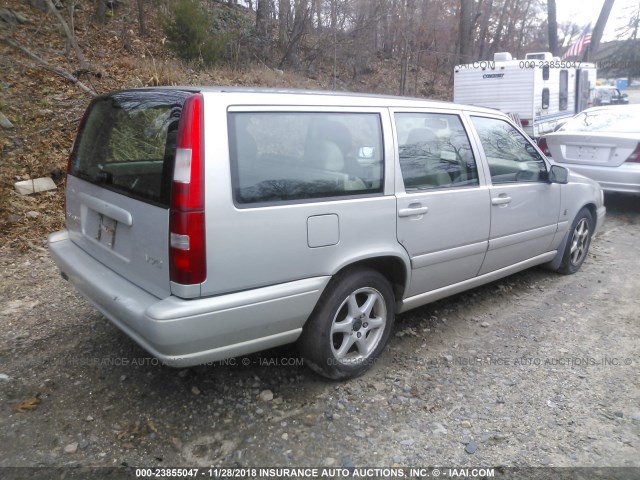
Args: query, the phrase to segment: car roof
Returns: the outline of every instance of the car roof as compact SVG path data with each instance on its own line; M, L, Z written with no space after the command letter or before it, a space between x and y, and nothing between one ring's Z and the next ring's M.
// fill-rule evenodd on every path
M256 96L255 103L266 103L267 97L279 96L278 101L284 104L302 104L301 98L306 97L304 103L309 103L315 106L352 106L375 107L422 108L437 108L491 114L506 114L500 110L472 105L458 104L450 102L423 98L336 91L275 88L247 87L219 86L160 86L132 89L126 91L176 90L205 93ZM273 100L268 103L273 104Z

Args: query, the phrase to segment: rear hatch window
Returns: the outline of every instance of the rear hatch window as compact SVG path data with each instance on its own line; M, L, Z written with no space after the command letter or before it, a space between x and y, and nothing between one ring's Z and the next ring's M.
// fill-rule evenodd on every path
M182 105L191 92L171 90L135 90L112 94L94 99L81 128L72 155L69 174L112 191L137 199L168 208L175 151L175 142Z

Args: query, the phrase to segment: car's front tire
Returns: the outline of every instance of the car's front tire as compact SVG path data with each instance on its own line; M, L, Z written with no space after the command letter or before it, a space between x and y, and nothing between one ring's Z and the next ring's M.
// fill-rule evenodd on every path
M388 340L394 321L395 300L393 291L387 279L377 271L365 267L351 269L334 277L327 287L306 324L298 343L301 353L305 358L309 367L321 375L331 379L346 379L360 375L373 364L384 348Z
M573 221L561 263L557 271L563 274L572 274L578 271L583 263L587 256L594 227L594 221L591 213L586 207L580 210Z

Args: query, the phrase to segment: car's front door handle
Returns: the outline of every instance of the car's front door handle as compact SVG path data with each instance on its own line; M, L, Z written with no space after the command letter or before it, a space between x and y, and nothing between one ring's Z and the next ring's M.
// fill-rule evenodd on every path
M412 207L410 204L409 208L404 208L399 210L398 212L398 216L401 217L406 217L419 215L426 214L428 211L428 207L424 206L418 206Z
M491 201L492 205L505 205L511 202L511 197L503 194L495 198L494 196Z

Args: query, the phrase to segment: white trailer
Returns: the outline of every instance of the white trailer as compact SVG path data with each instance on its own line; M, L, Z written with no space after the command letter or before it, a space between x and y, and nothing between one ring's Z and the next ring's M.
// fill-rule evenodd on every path
M494 108L510 115L514 120L519 121L527 134L534 138L552 131L567 119L589 106L589 94L591 86L595 86L596 76L596 64L573 61L563 61L548 52L526 54L525 60L514 59L508 52L495 53L493 61L482 61L456 66L454 70L454 102L459 103Z

